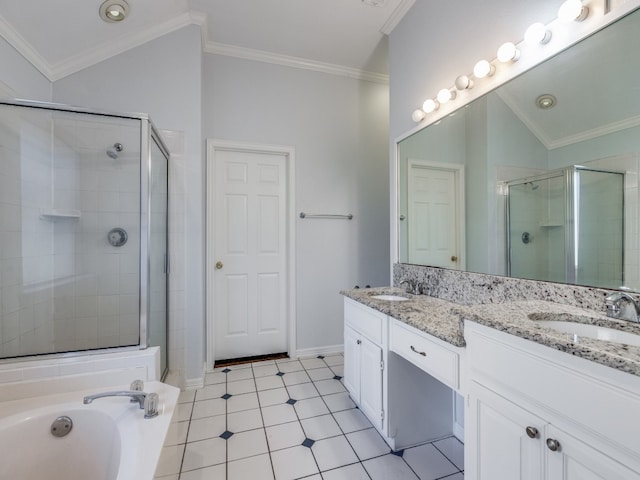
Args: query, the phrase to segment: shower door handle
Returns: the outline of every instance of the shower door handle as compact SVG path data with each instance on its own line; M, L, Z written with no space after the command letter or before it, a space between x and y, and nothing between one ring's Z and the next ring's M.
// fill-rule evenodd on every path
M215 265L215 268L219 270L223 268L223 262L219 261L217 261Z

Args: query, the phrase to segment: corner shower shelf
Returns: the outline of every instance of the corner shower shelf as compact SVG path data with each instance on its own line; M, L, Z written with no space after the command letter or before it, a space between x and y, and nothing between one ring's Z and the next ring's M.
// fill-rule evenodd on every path
M40 209L40 218L44 220L51 220L53 221L61 219L67 219L76 220L80 218L81 214L80 210L69 210L47 209Z

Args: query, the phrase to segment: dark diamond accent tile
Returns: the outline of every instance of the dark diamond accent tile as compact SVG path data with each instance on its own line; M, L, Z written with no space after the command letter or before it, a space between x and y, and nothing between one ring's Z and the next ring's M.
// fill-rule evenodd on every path
M231 372L231 369L227 368L223 369L225 370L222 370L223 373L227 373Z
M342 377L338 375L335 375L333 378L333 379L338 380L338 381L342 379Z
M234 433L229 431L224 431L220 436L220 438L223 438L224 440L228 440L230 437L234 435Z
M297 401L297 400L290 398L284 403L286 403L290 405L294 405Z
M225 400L227 400L232 397L232 395L227 393L225 393L221 398Z
M302 446L304 446L308 448L311 448L315 442L315 441L308 438L304 438L306 439L302 442Z
M322 355L318 355L317 358L319 359L323 359L326 357Z
M278 372L276 375L281 377L285 375L285 373L283 372Z
M404 449L396 451L394 451L392 449L391 453L399 457L403 457L404 451Z

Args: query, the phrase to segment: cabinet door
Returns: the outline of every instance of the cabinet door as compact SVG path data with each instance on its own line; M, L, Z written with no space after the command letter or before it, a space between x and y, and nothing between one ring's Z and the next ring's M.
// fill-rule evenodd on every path
M541 480L543 472L543 439L545 422L536 416L477 384L473 384L470 394L469 429L467 445L468 473L477 472L476 480Z
M547 480L640 480L640 474L633 471L601 452L550 424L545 440L547 453Z
M360 407L362 411L376 427L382 429L383 425L382 372L382 349L365 338L361 338L360 351Z
M360 403L360 379L361 375L360 368L360 337L353 329L345 326L344 333L344 384L354 401L359 405Z

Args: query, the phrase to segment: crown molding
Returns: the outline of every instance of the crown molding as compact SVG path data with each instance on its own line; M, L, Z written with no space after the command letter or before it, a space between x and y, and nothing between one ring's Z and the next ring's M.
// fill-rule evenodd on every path
M402 0L401 2L392 13L381 29L380 32L386 35L390 35L393 30L400 22L415 3L416 0Z
M131 34L121 36L108 43L69 58L52 66L20 35L0 15L0 35L40 72L50 81L54 82L167 34L189 25L197 25L201 28L202 48L205 53L220 55L314 71L382 84L389 84L388 75L309 59L279 54L214 42L209 39L207 24L207 15L198 11L190 11L150 28ZM403 0L403 4L408 3L413 4L414 0Z
M32 45L28 42L0 15L0 34L11 46L40 72L44 76L50 81L52 81L52 70L48 63L37 51Z
M317 61L299 57L277 54L260 50L209 41L204 45L204 53L227 56L260 62L314 71L335 75L348 77L380 84L389 84L389 79L388 75Z
M188 11L182 14L165 22L135 33L121 36L86 53L79 54L68 59L53 66L52 71L51 81L56 81L98 63L137 47L162 36L194 23L194 18Z

